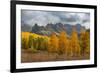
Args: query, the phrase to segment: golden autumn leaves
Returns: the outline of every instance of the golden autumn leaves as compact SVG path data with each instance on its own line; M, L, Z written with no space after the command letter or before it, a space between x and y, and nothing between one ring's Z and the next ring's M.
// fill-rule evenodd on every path
M73 31L70 37L68 37L67 33L64 31L61 32L59 36L55 36L57 35L54 33L51 34L49 42L49 46L48 51L51 52L56 52L60 54L64 54L64 53L68 55L66 56L78 56L83 55L87 53L89 53L90 49L90 45L88 44L90 44L89 40L90 42L89 36L89 32L85 31L81 31L80 36L80 38L78 35L75 29L73 29Z
M70 38L69 40L68 36L65 31L62 31L59 36L60 37L55 36L57 35L53 33L50 38L50 42L49 40L50 43L49 46L50 46L48 50L54 52L59 52L57 53L61 54L65 53L70 56L76 55L80 55L80 48L77 34L75 31L73 32L71 37Z
M90 51L90 38L89 33L88 31L84 31L82 30L80 34L81 35L78 35L75 29L76 28L74 28L70 36L69 37L65 31L61 31L59 35L56 35L56 33L52 33L50 37L49 38L49 39L42 37L35 38L31 35L29 35L28 40L29 41L24 41L26 40L22 38L22 48L31 49L31 51L33 51L37 52L38 50L50 52L48 53L50 53L66 54L68 56L80 56L88 53L89 55ZM27 43L27 47L26 45Z
M81 32L80 39L80 41L81 53L83 55L86 53L90 54L90 36L89 32Z

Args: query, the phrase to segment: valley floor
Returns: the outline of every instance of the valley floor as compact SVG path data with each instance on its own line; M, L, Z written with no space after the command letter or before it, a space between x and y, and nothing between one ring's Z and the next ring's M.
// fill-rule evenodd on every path
M70 57L72 56L68 56L65 54L60 55L56 53L49 53L45 51L40 51L36 53L29 52L26 50L22 49L21 52L21 62L23 63L36 62L41 62L54 61L63 61L76 60L85 60L90 58L89 54L85 54L84 56L78 56L76 57L77 56Z

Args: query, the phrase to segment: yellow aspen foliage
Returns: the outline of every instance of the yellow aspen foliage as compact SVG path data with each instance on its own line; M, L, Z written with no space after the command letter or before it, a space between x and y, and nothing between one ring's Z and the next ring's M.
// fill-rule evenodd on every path
M80 42L81 52L82 56L84 53L85 47L84 43L85 45L84 39L85 41L85 30L84 32L81 28L80 38Z
M86 51L85 49L86 53L90 53L90 36L89 32L87 32L85 33L86 39L85 43L86 42L87 42L86 45Z
M69 50L68 54L69 52L69 56L72 56L72 49L73 51L72 47L73 49L72 45L73 46L71 42L72 42L70 38L68 43L69 49L67 50Z
M28 44L29 40L28 37L29 39L29 33L27 32L23 33L22 31L21 36L21 47L24 49L28 49L29 48Z
M64 53L69 54L69 47L67 35L65 31L62 31L59 36L59 53Z
M82 56L83 55L87 53L90 53L90 35L88 31L81 31L80 37L80 41L81 51Z
M80 47L78 37L77 33L75 28L73 28L71 39L70 44L71 52L71 56L80 56Z
M52 33L49 40L48 45L49 43L48 51L51 52L57 52L58 50L58 46L59 48L58 43L58 39L55 33Z

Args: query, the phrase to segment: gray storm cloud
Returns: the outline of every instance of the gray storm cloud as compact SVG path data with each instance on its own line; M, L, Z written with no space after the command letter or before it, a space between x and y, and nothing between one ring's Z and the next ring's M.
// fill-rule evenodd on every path
M82 13L70 12L66 12L62 11L64 12L58 11L42 11L28 10L21 10L21 24L25 24L30 25L32 26L36 23L41 26L44 26L49 23L60 23L58 22L65 24L69 24L74 25L78 23L81 24L81 25L86 27L87 28L91 27L90 26L90 14L88 13Z

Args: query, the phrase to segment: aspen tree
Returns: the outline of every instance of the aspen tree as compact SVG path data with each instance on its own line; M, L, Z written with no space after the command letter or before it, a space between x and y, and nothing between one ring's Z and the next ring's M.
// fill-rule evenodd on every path
M83 55L87 52L88 54L90 50L90 39L89 32L87 31L82 31L81 29L80 40L81 52L82 56Z
M63 31L60 33L59 40L59 52L62 53L66 53L68 56L69 52L69 47L67 35L65 31Z
M58 39L55 33L52 33L50 37L48 50L50 52L57 52L58 50Z
M71 43L70 41L71 47L70 45L71 49L71 55L74 56L80 56L80 47L78 37L77 33L75 28L73 28L71 39Z

